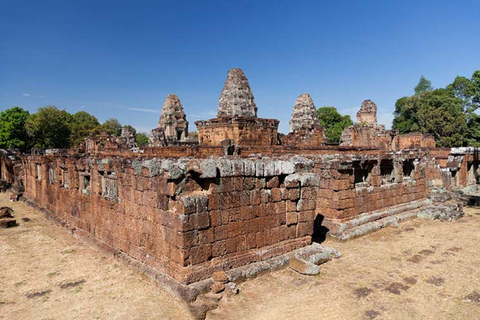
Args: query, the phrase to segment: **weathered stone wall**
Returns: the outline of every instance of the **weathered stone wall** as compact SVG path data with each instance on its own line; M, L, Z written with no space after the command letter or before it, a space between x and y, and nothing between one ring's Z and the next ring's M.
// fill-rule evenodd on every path
M376 211L426 198L427 194L432 186L428 180L436 173L433 161L422 152L414 153L398 154L394 157L386 155L380 156L364 156L324 157L323 162L319 164L320 172L320 181L316 209L316 213L325 217L325 221L333 230L338 223L357 217L361 214Z
M23 166L20 158L18 154L4 149L0 149L0 188L3 192L4 187L8 186L13 187L15 191L23 191Z
M133 158L83 158L52 156L27 156L26 161L26 199L49 211L53 216L67 223L70 227L82 230L109 246L118 249L132 257L169 275L183 283L189 283L210 277L214 270L228 269L269 258L309 244L312 236L315 197L318 186L318 176L309 172L314 168L303 160L247 159L234 159L222 158L198 160L137 159Z
M131 152L105 151L94 154L61 154L33 155L24 157L25 198L28 202L46 210L54 217L71 228L89 235L107 246L125 253L131 257L168 275L182 283L190 283L209 278L215 270L227 270L274 257L309 244L318 231L318 221L332 233L349 221L372 219L391 214L390 209L425 200L432 188L459 188L478 184L480 157L477 149L470 148L448 149L418 149L392 153L384 150L322 147L322 149L294 149L276 145L268 148L255 147L245 148L240 156L221 156L222 150L218 147L197 147L191 150L191 158L177 157L188 154L188 147L149 148L139 157ZM4 177L5 168L13 165L3 157L0 166Z
M342 140L341 146L347 146L363 148L373 148L385 150L398 150L399 138L395 131L388 130L382 125L373 126L369 125L355 124L355 125L345 128L340 139Z
M401 150L405 149L426 148L432 149L436 147L435 139L432 135L428 134L424 134L417 132L412 133L404 134L399 135L399 141L398 148Z
M202 146L220 146L223 140L232 140L234 145L250 145L269 146L277 144L278 128L279 121L275 119L267 119L252 117L237 117L233 118L216 118L205 121L195 121L197 127L199 144Z

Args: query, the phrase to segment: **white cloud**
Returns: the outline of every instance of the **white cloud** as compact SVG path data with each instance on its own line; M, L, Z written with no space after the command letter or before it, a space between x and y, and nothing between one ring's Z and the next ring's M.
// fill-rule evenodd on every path
M43 98L46 96L43 95L39 97Z
M153 109L139 108L128 108L128 110L135 111L144 112L160 114L161 112L157 110Z
M23 93L22 96L27 96L27 97L31 95L28 93Z
M84 106L80 106L80 109L85 109L87 107L83 105Z
M187 113L187 117L188 116L195 119L195 120L199 120L209 118L216 117L217 113L217 112L212 110L207 112L194 114L188 115Z

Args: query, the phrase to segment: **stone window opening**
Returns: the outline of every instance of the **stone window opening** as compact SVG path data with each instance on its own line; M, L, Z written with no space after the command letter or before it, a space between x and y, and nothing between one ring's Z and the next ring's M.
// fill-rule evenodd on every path
M89 173L81 173L79 179L80 189L82 194L90 195L91 191L91 178Z
M371 173L375 163L372 161L367 161L361 164L361 163L357 161L353 163L354 169L354 181L355 187L363 187L368 186L370 185L371 177Z
M50 166L49 168L48 175L48 180L49 184L54 184L55 182L55 171L53 167L54 166Z
M62 169L63 177L63 187L67 189L69 188L69 180L68 173L67 169Z
M115 202L118 202L119 198L118 197L118 188L117 177L115 172L106 172L98 171L101 175L101 195L104 199Z
M60 168L58 172L58 182L59 180L60 187L64 188L68 188L68 173L66 168Z
M415 168L414 160L409 159L409 160L404 161L403 164L402 169L403 167L403 174L404 178L413 178L413 176Z
M42 179L42 171L41 164L36 164L36 179L37 181L41 181Z
M457 174L457 172L459 171L455 170L450 169L451 176L453 181L451 182L453 182L453 186L459 186ZM456 167L455 169L457 169Z
M392 160L382 160L380 164L380 173L382 184L387 184L396 182L395 181L394 168Z
M480 172L479 168L479 164L476 162L468 162L467 171L467 185L475 185L479 184Z

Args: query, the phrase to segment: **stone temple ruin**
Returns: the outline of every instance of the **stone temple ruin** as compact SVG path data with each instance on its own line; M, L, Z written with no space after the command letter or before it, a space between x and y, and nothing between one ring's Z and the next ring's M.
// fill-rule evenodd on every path
M154 147L160 147L170 145L176 145L180 142L186 140L188 136L188 122L185 115L182 104L178 96L174 94L171 94L166 97L162 110L158 125L158 127L152 130L149 139L149 146Z
M59 153L16 155L0 153L0 176L5 188L10 187L30 205L40 210L69 231L90 241L166 283L188 301L193 301L199 293L211 290L217 292L234 287L234 283L268 270L289 264L297 271L308 274L315 273L319 263L338 256L338 252L323 247L319 244L327 235L344 240L417 216L452 219L462 214L458 194L467 193L477 186L480 180L478 148L436 148L433 136L419 133L401 135L376 123L377 106L369 99L363 102L354 125L344 130L341 146L325 145L325 131L316 118L314 103L308 94L300 95L294 105L289 135L278 134L278 120L258 118L253 94L242 69L231 69L220 95L217 118L197 122L198 144L181 144L188 134L188 124L180 101L176 95L169 95L165 101L158 127L152 133L150 146L138 153L120 142L90 142L90 147ZM437 208L442 208L443 215L439 215Z

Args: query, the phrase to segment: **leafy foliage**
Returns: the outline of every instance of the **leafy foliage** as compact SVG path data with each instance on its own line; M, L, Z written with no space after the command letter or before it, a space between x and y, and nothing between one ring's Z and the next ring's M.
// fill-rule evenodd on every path
M80 111L72 115L70 126L71 128L70 142L70 146L75 147L79 145L83 142L85 138L92 136L94 133L96 128L100 126L100 124L97 119L97 118L84 111Z
M29 115L29 112L19 107L14 107L1 112L0 113L0 148L18 148L24 152L28 147L27 132L25 126L25 124Z
M415 90L415 95L418 95L424 92L430 91L434 90L433 89L431 82L422 75L420 78L419 82L416 87L415 85L414 92Z
M96 117L84 111L77 112L73 115L64 110L59 110L57 107L49 105L38 109L37 113L31 114L19 107L14 107L0 112L0 148L18 148L23 152L28 151L30 147L45 148L66 148L79 146L88 137L94 138L103 132L112 135L120 136L122 130L122 126L118 120L114 118L108 119L101 126ZM146 133L136 134L136 139L140 141L140 145L149 141ZM137 132L132 126L127 125L123 126L130 129L135 133Z
M119 136L120 136L122 128L122 127L119 121L115 118L111 118L107 120L101 125L101 131L102 131L110 135Z
M26 123L26 127L28 135L32 139L34 147L43 148L65 148L69 147L71 130L70 125L73 116L64 110L60 110L53 106L40 107L37 113L30 115Z
M146 133L137 133L136 136L136 142L138 146L138 147L142 147L147 145L148 143L148 137Z
M480 116L474 112L480 107L480 70L474 72L471 79L459 76L445 88L433 90L430 82L422 76L418 84L415 88L415 95L410 97L403 97L397 100L395 107L394 118L392 128L402 133L415 132L429 133L434 136L439 147L476 146L480 146Z
M341 139L341 135L344 129L349 126L354 125L349 115L342 116L335 107L331 106L327 106L325 107L319 107L317 110L317 115L320 121L320 124L326 128L326 136L331 144L339 144Z

